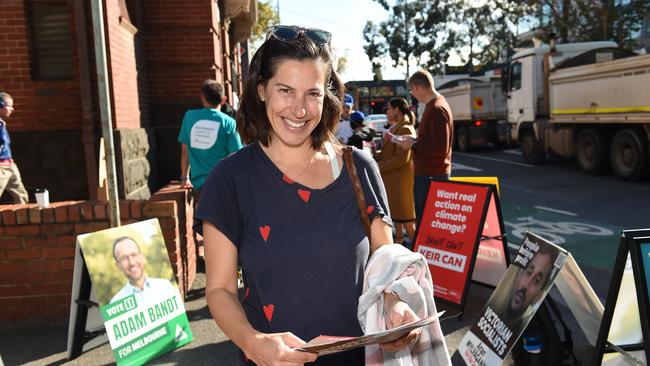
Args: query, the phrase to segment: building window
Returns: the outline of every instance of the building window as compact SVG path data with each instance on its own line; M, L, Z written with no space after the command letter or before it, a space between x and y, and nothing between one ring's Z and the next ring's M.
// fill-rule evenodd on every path
M30 35L30 60L33 80L70 80L74 78L73 52L72 45L72 29L70 23L71 12L68 5L68 1L56 1L28 0L26 5Z

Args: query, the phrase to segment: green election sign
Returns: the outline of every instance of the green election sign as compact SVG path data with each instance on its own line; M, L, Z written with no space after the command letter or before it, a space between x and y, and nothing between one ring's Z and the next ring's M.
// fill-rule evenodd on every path
M186 344L192 341L192 335L182 299L175 280L160 227L157 218L129 225L79 236L78 240L90 276L106 331L117 365L140 365Z

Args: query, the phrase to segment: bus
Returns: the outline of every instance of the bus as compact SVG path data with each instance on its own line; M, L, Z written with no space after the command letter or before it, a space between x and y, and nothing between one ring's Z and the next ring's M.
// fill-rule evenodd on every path
M353 96L355 100L355 109L360 111L367 115L372 114L381 114L385 113L385 109L389 100L395 97L401 97L406 98L412 105L415 100L411 100L406 80L384 80L382 81L352 81L345 83L347 92Z

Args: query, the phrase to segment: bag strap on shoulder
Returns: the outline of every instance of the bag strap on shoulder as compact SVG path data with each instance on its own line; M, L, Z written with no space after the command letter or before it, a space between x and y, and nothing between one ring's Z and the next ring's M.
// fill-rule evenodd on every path
M343 159L351 179L356 198L360 216L361 220L363 224L369 241L371 240L371 227L369 219L366 210L365 195L364 197L363 189L361 185L353 159L352 152L352 147L346 146L343 150Z

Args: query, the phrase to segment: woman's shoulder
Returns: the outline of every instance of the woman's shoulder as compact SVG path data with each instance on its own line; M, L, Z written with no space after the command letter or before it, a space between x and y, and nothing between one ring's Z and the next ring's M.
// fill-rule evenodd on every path
M250 144L237 151L232 153L221 160L210 172L203 187L207 189L213 189L219 187L229 186L235 188L241 186L251 180L250 175L251 171L256 171L252 168L257 160L255 157L256 144Z
M258 150L256 142L245 146L241 149L226 156L217 164L213 170L214 174L236 174L245 171L250 168L253 161Z
M357 166L361 166L365 168L369 166L376 166L376 162L368 151L356 148L357 147L351 147L352 149L352 155L354 160L357 165Z
M240 149L228 155L222 159L220 163L232 164L236 164L241 163L245 160L251 159L259 150L257 142L256 143L248 144L244 146Z
M409 134L414 134L415 130L414 126L409 124L405 124L401 126L400 126L396 132L396 134L400 135Z

